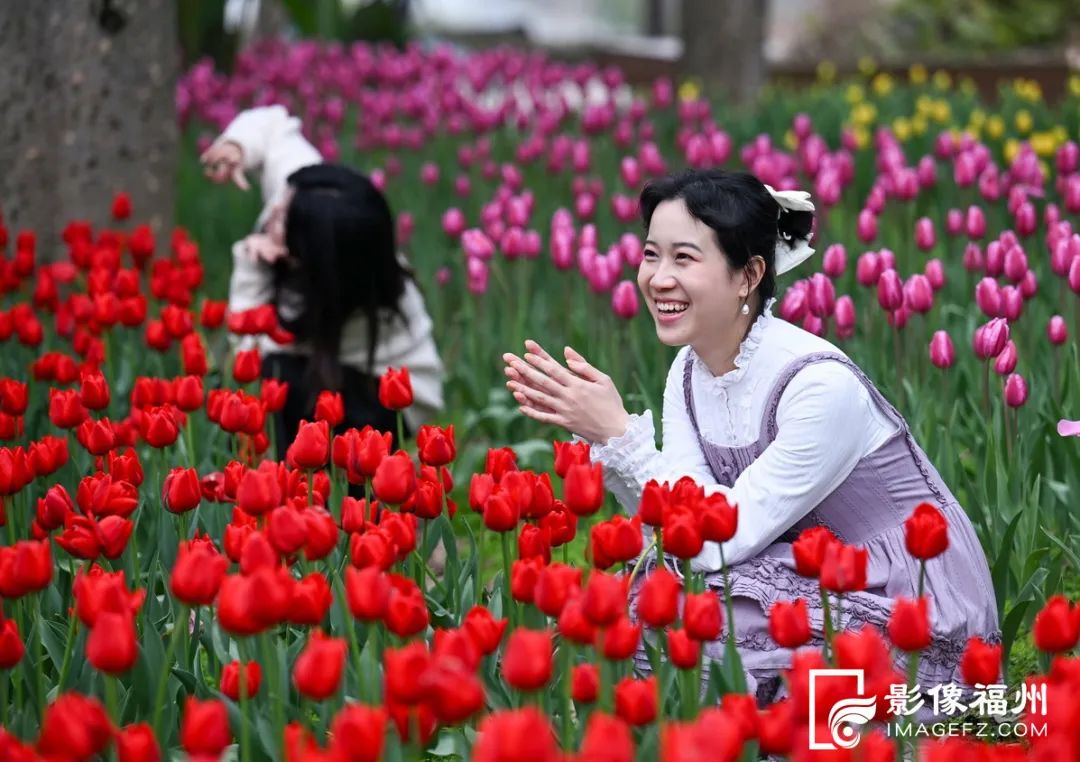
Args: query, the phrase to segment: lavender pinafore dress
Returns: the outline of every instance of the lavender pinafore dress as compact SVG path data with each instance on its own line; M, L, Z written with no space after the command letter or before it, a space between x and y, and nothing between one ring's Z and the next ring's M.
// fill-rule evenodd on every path
M920 563L906 551L904 522L918 503L926 501L939 507L949 523L949 547L943 554L927 562L923 593L928 597L933 641L920 657L917 672L921 689L947 682L963 683L957 667L968 638L976 635L991 643L1000 642L997 607L987 561L968 517L912 435L904 419L851 359L833 352L818 352L796 358L781 370L766 402L758 441L742 447L721 447L702 438L696 417L691 386L692 358L688 355L684 373L685 402L695 432L716 482L731 487L744 469L757 459L777 435L776 413L783 392L795 373L813 363L836 361L850 368L898 429L881 447L861 459L848 477L812 511L756 557L728 568L733 598L736 642L747 677L748 690L762 701L771 700L779 686L779 673L790 666L793 651L777 646L768 633L768 612L774 601L804 598L808 607L812 636L810 645L822 645L823 615L817 581L796 573L790 543L802 529L823 524L845 543L868 548L866 591L845 594L841 617L842 630L871 624L885 630L895 596L916 597ZM719 640L704 645L705 657L722 661L728 626L727 620ZM719 573L706 575L707 585L722 595L723 576ZM907 656L901 652L894 661L898 669L905 669ZM638 655L637 664L647 670L647 660ZM740 506L740 510L753 510L753 506Z

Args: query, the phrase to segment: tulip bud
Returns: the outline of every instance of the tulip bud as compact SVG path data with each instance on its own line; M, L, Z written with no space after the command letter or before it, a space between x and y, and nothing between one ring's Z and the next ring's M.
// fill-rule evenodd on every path
M964 226L968 237L973 240L981 239L985 235L986 229L986 220L985 215L981 207L970 205L964 219Z
M1055 315L1050 318L1047 328L1047 335L1050 342L1056 346L1061 346L1068 340L1068 331L1066 322L1062 316Z
M876 239L877 235L877 218L871 210L865 208L858 214L856 230L858 238L865 243L870 243Z
M1009 406L1014 408L1023 406L1026 402L1028 397L1028 390L1026 382L1021 374L1013 373L1007 377L1004 388L1004 397L1006 402Z
M1010 339L1006 344L1004 349L996 358L994 364L994 371L1000 375L1006 376L1013 372L1017 363L1017 352L1015 343Z
M847 259L846 254L846 250L843 244L832 244L826 250L823 262L823 272L830 278L835 279L840 277L845 273Z
M915 227L915 237L916 245L923 251L928 251L932 249L936 242L936 234L934 228L933 223L929 218L924 216L917 221Z
M882 272L877 283L878 302L882 309L888 312L893 312L897 310L903 305L904 299L903 285L898 275L894 269L887 269Z
M955 349L949 334L943 330L938 330L934 334L930 343L929 350L931 362L937 367L943 369L951 367L955 361Z
M861 255L857 260L856 275L858 282L865 287L869 287L876 286L882 271L882 263L880 258L877 253L870 251Z

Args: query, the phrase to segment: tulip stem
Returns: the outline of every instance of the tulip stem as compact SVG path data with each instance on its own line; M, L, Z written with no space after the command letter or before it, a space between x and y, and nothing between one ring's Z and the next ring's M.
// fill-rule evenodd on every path
M500 532L502 558L504 569L504 583L503 588L506 612L503 614L509 618L511 629L517 626L511 587L511 560L510 537L508 532Z
M404 433L404 424L402 411L398 410L396 413L397 435L397 449L402 450L404 449L404 444L405 440Z
M571 718L572 696L572 664L569 641L564 637L560 646L560 667L562 674L562 692L561 742L563 751L568 754L571 748L571 737L572 729Z
M242 762L248 762L250 757L249 716L248 709L249 702L248 691L248 669L244 659L244 649L241 642L237 641L239 660L239 698L241 718L241 734L239 751Z
M918 598L922 598L924 591L925 569L925 559L920 559L920 567L918 583Z
M110 719L117 728L123 725L118 706L116 679L113 675L103 674L107 712Z
M831 609L828 592L824 587L819 586L820 595L822 604L823 616L823 633L824 637L823 650L825 659L827 663L831 662L831 657L830 653L833 636L833 629L831 615Z
M186 626L188 618L188 609L186 605L180 604L177 611L177 616L174 622L173 629L162 664L163 668L158 680L155 696L152 725L155 736L160 738L160 729L161 713L163 708L167 684L170 676L173 659L182 629Z
M628 582L628 586L632 586L635 578L649 552L657 546L657 541L658 535L654 535L653 541L645 549L639 557L633 568Z
M34 594L35 632L35 663L38 716L39 722L43 721L46 703L43 657L42 650L43 639L41 631L44 625L44 619L41 612L41 593Z

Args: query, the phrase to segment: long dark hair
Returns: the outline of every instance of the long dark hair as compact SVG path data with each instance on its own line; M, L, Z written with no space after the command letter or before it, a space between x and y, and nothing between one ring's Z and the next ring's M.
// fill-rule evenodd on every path
M394 221L386 199L367 177L345 166L319 163L291 173L287 181L294 192L285 217L285 243L289 256L275 266L275 300L282 325L311 348L307 379L314 395L321 389L342 390L343 374L339 356L345 323L359 310L367 317L368 349L367 372L372 374L380 321L387 313L405 319L399 304L411 273L399 262L396 251Z
M713 230L718 244L733 271L746 269L752 256L761 256L767 265L758 287L760 298L756 314L763 314L765 304L776 292L775 249L781 235L787 240L801 240L809 237L813 222L813 212L783 210L757 177L748 173L711 169L682 171L649 182L640 194L640 208L646 231L657 206L664 201L683 199L689 214Z

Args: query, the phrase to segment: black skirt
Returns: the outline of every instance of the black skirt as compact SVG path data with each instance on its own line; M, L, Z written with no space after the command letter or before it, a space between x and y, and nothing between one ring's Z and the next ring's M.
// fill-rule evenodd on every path
M262 376L279 380L288 383L286 402L281 411L275 414L278 458L283 459L288 446L294 439L301 420L313 421L315 401L321 389L311 389L307 379L308 358L302 355L286 353L272 353L264 356L262 364ZM378 378L362 372L352 366L343 366L343 388L341 392L344 405L345 419L333 431L339 434L350 428L362 429L366 425L392 434L394 450L399 446L397 439L397 413L384 407L378 400ZM407 423L404 427L405 437L411 436Z

